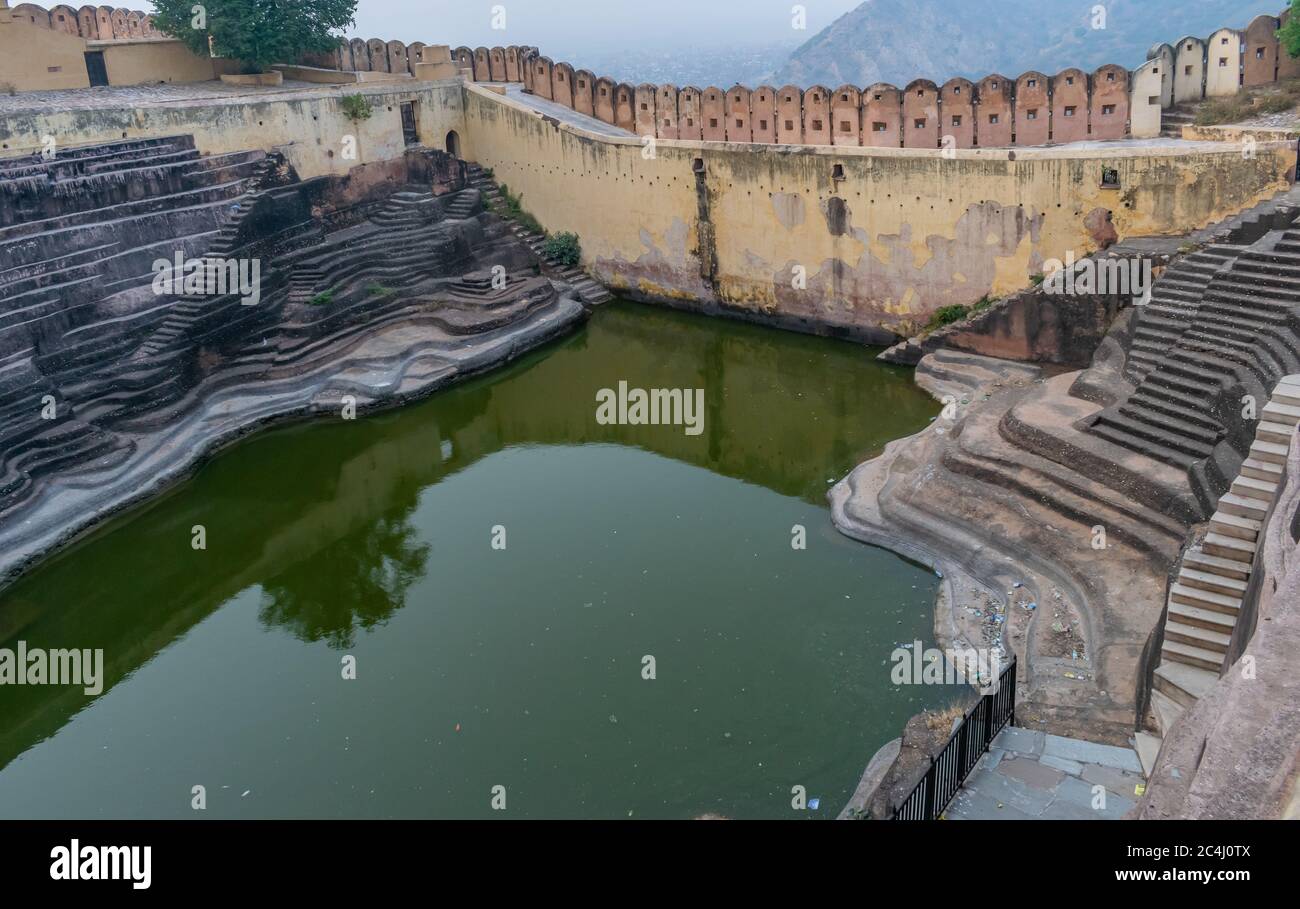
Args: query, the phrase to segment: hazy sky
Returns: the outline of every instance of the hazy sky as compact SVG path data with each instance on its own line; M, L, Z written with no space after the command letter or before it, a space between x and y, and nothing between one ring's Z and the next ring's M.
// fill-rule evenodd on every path
M359 0L356 16L357 26L348 36L471 46L525 44L564 49L592 46L610 50L629 44L642 50L686 44L698 45L723 39L735 44L802 43L841 15L860 4L862 0L801 0L806 12L807 31L795 31L791 24L794 0ZM493 6L504 7L507 28L501 32L491 27Z

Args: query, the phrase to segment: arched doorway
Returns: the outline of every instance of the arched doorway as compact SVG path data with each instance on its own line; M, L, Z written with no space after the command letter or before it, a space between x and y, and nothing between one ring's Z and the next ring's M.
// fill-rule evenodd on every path
M453 156L458 158L461 156L460 151L460 140L456 131L453 130L448 132L446 139L446 151Z

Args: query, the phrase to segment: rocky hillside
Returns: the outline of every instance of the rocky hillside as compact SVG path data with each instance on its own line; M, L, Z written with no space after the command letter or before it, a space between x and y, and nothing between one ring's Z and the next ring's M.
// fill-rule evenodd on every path
M822 84L832 87L847 83L865 86L881 80L901 85L921 76L940 82L957 75L974 79L996 71L1012 77L1032 68L1052 74L1070 65L1090 69L1112 61L1133 69L1143 61L1150 46L1189 34L1203 37L1222 26L1244 27L1258 13L1276 14L1287 5L1284 0L1108 0L1103 5L1072 0L987 0L977 3L954 3L949 0L867 0L799 47L775 76L774 84ZM1093 28L1093 7L1105 5L1105 28Z

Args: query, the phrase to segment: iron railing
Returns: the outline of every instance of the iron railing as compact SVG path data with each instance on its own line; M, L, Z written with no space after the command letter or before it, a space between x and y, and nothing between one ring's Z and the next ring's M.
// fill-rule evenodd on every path
M1011 661L1000 673L996 691L983 696L965 716L942 750L932 758L928 770L912 791L896 809L893 815L893 820L934 820L941 815L996 736L1006 726L1015 723L1016 658L1012 655Z

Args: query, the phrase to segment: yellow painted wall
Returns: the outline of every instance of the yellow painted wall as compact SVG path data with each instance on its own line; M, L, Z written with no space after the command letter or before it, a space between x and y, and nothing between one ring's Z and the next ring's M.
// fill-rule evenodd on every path
M8 91L10 86L17 91L63 89L89 87L89 80L84 59L85 41L78 36L17 22L0 22L0 91Z
M911 332L940 306L1009 293L1025 287L1045 259L1085 255L1098 247L1092 229L1108 209L1120 236L1184 233L1230 215L1286 187L1295 152L1289 143L1260 144L1253 159L1242 156L1239 146L1209 143L1176 148L1111 145L1092 147L943 152L917 149L780 148L659 140L650 154L638 138L606 138L544 118L513 101L467 84L463 155L493 169L496 181L523 195L523 205L550 230L578 232L586 264L607 283L646 298L719 305L820 327ZM694 164L702 161L712 244L701 222ZM1102 168L1117 169L1122 189L1101 189ZM806 269L806 289L793 288L796 265ZM844 215L834 224L832 196L843 201ZM833 181L834 165L843 167L843 180Z
M404 155L399 102L413 99L417 104L417 122L423 144L442 149L448 130L460 128L463 97L459 82L411 84L397 88L381 83L375 86L325 86L297 92L279 92L273 89L252 89L246 94L200 104L109 107L109 100L93 109L54 111L46 105L0 117L0 155L28 154L42 148L42 136L53 135L61 146L77 145L139 137L192 134L201 153L210 154L253 149L280 150L303 178L348 171L353 165L389 160ZM355 123L344 116L340 99L349 94L363 94L370 100L373 112L370 119ZM345 158L347 136L355 137L356 158Z
M89 50L103 50L106 69L110 85L154 84L164 82L196 82L212 80L214 76L212 57L198 57L179 41L172 39L135 39L127 42L88 42Z

